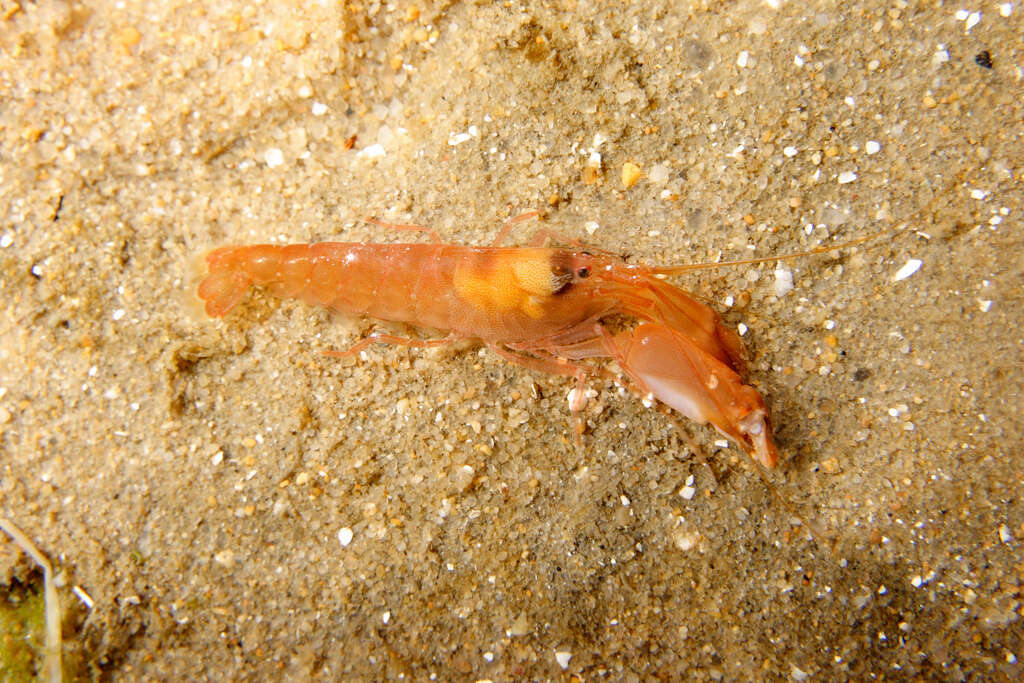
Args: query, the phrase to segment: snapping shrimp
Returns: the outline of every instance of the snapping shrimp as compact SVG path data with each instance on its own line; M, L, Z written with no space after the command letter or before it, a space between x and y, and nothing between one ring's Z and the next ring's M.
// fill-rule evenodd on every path
M746 382L742 342L713 309L659 277L704 266L652 267L628 263L610 254L558 248L479 247L445 244L377 244L328 242L314 244L227 246L213 250L205 257L210 271L197 290L209 316L225 316L252 286L265 286L279 297L294 298L349 314L450 331L441 339L415 339L372 333L339 356L352 354L377 341L416 347L439 346L459 339L476 338L506 359L534 369L581 379L592 371L583 361L594 358L613 358L636 387L700 424L710 424L764 467L774 467L778 461L768 410L760 394ZM612 334L601 321L613 316L628 316L642 322L630 331Z

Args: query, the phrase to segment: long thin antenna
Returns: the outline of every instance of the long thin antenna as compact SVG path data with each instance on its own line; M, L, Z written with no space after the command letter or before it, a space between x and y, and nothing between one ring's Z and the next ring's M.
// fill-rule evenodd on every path
M892 228L887 228L857 239L832 245L824 245L800 252L764 257L708 263L650 267L650 273L668 275L680 274L692 271L712 269L792 260L809 256L853 247L877 238L887 233L906 227L907 222Z
M911 217L897 226L884 228L861 238L841 243L816 247L805 251L781 255L719 262L651 267L650 272L654 274L669 275L681 274L698 270L705 270L745 265L786 261L848 248L862 244L887 234L900 231L929 211L941 197L948 193L957 185L962 182L962 171L941 192L936 194L928 204L914 213Z
M755 468L765 484L771 492L787 511L792 515L809 531L811 535L818 544L827 548L833 556L836 554L835 548L837 541L827 542L824 535L816 526L812 524L801 514L784 498L781 495L766 473L763 466L757 461L752 459Z

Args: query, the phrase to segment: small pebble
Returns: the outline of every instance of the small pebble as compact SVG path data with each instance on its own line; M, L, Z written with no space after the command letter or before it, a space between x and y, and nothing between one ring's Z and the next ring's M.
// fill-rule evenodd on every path
M558 664L562 670L567 670L569 664L572 657L572 653L567 651L555 651L555 657Z
M1004 524L1001 524L998 530L999 537L1001 542L1005 544L1010 544L1013 540L1011 532L1008 526Z
M264 160L268 167L273 168L280 166L284 163L283 152L278 148L269 148L264 155Z
M338 531L338 539L342 546L346 547L350 544L353 539L353 532L349 527L344 527Z
M792 271L787 268L779 267L774 270L775 277L774 288L775 295L780 298L789 292L794 288L794 279Z
M379 143L370 145L364 148L357 153L357 156L368 158L377 158L385 156L386 152L383 146Z
M868 155L872 155L878 153L881 148L880 143L874 140L870 140L865 143L865 151Z
M232 567L234 562L234 553L230 550L222 550L214 555L213 560L226 568Z
M669 179L669 168L663 164L655 164L651 169L648 177L651 183L659 185L664 184Z
M629 188L633 187L639 180L642 176L642 172L639 166L631 162L626 162L622 168L621 177L624 187Z
M788 146L783 149L783 154L787 157L792 158L798 154L798 149L793 146Z
M848 184L854 182L857 178L857 174L851 171L846 171L841 173L838 177L838 184Z

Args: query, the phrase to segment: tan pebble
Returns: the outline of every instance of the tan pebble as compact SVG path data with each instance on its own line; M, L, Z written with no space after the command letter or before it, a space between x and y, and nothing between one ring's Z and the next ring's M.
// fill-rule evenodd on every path
M219 564L227 568L233 567L234 559L234 553L230 550L224 550L214 554L214 561Z
M755 223L755 217L751 214L745 214L742 219L746 225L750 226Z
M115 36L115 40L126 52L137 46L141 39L141 34L135 27L127 27L119 31Z
M404 18L405 22L411 22L415 21L419 18L420 14L420 10L417 6L413 5L413 6L408 7L405 13Z
M799 209L802 205L802 199L798 197L793 197L789 199L789 204L790 208L795 209Z
M601 168L589 165L584 168L582 176L582 180L584 184L591 185L598 183L602 176Z
M931 109L936 107L937 105L935 98L930 95L925 95L922 101L922 105L927 109Z
M642 176L642 172L639 166L631 162L626 162L623 166L621 176L623 185L627 188L630 188L636 184Z
M832 474L839 472L839 462L837 458L831 457L821 462L821 468L825 473Z
M838 340L836 336L832 334L830 334L825 337L825 341L828 346L835 348L838 344Z

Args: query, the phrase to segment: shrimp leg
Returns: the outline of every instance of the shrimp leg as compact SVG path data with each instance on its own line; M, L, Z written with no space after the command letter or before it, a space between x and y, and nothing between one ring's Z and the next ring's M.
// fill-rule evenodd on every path
M576 363L562 357L542 358L530 356L503 348L497 344L489 343L488 348L501 357L508 361L536 371L563 376L574 377L576 381L576 395L570 398L570 411L573 415L577 437L581 436L585 428L582 418L579 414L584 406L586 391L586 380L589 375L594 372L593 368Z
M542 358L527 355L523 353L510 350L493 343L487 343L488 348L501 357L508 361L538 372L569 377L578 377L589 373L590 369L582 365L560 357Z
M442 243L443 241L440 235L435 229L416 224L395 224L382 221L374 217L368 217L363 220L371 224L388 229L405 231L420 232L427 233L433 242L438 243Z
M492 246L498 247L505 241L512 226L517 223L536 217L540 216L541 211L533 210L514 217L505 222L492 242Z
M376 332L367 336L349 348L343 351L321 350L320 354L330 357L343 358L354 355L376 343L394 344L414 348L433 348L443 346L464 339L462 335L450 334L446 337L438 339L417 339Z

